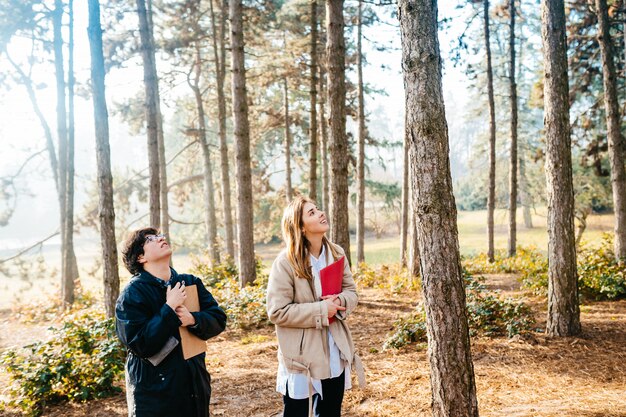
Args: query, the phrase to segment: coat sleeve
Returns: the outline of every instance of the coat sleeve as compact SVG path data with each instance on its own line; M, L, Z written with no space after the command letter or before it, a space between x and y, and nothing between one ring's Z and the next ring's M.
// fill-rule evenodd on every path
M342 292L338 295L342 306L346 307L346 311L337 311L336 317L341 320L345 320L350 313L354 310L358 303L358 298L356 290L356 285L351 272L349 264L345 258L342 286ZM345 256L345 252L339 246L335 246L342 255Z
M273 263L269 278L267 293L267 310L270 321L276 325L285 327L300 328L316 328L320 329L324 326L329 326L327 304L323 301L304 303L297 303L294 299L294 275L285 258L280 255Z
M150 311L149 304L144 295L131 286L121 295L116 304L116 331L122 343L126 346L136 355L142 358L148 358L159 352L171 336L178 335L178 327L182 324L174 311L165 303L155 315Z
M196 326L192 327L188 327L189 331L204 341L219 334L225 329L227 318L225 313L221 307L220 308L212 295L204 286L200 278L194 277L193 282L197 287L199 303L200 303L200 311L192 313L196 322Z

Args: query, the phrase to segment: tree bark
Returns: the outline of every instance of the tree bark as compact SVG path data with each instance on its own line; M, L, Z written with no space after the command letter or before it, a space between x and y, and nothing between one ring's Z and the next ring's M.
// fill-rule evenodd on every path
M495 253L494 240L494 222L495 202L496 196L495 192L496 160L496 129L495 106L493 82L493 74L490 41L489 10L489 0L484 0L483 5L484 33L487 64L487 87L489 111L490 118L489 121L489 174L487 212L487 227L488 249L487 253L489 262L493 262Z
M617 81L612 42L611 38L607 2L606 0L596 0L596 11L598 19L598 39L602 54L602 62L604 98L609 149L609 155L613 201L615 217L614 231L615 235L614 242L615 257L620 262L626 261L626 170L624 166L624 151L623 138L621 134L621 118L617 90Z
M288 86L288 82L286 76L283 79L284 108L285 128L285 155L286 177L286 199L288 204L293 198L293 192L291 176L292 175L291 166L291 137L290 126L289 109Z
M437 31L437 5L435 0L399 0L399 13L402 48L402 62L406 99L406 133L409 137L413 208L416 218L428 336L433 416L478 416L478 409L466 311L464 285L460 262L456 208L453 194L450 168L448 135L441 81L441 62Z
M206 239L210 263L214 265L220 262L219 249L217 239L217 229L215 209L215 203L213 177L213 170L209 145L207 140L206 129L206 117L204 107L203 99L200 87L200 79L202 75L202 63L200 45L196 41L195 48L196 57L194 65L194 70L195 74L193 82L190 86L194 94L198 116L198 123L200 135L199 140L203 156L203 189L205 208L204 213L205 215ZM196 25L195 30L200 34L200 29Z
M150 227L161 228L161 193L160 173L159 130L159 126L158 104L159 98L154 46L148 14L146 8L146 0L136 0L137 8L143 65L145 97L145 110L147 129L148 160L150 181L149 186L150 212Z
M569 115L569 97L565 13L563 0L542 0L542 40L544 55L544 120L547 147L546 156L546 168L548 203L548 230L549 234L548 253L549 269L547 334L553 336L572 336L581 332L578 296L574 226L574 196L572 178L571 145Z
M328 154L328 134L326 112L325 108L326 98L325 82L324 81L326 76L322 65L320 65L320 118L319 122L321 129L321 158L322 168L321 172L322 176L322 206L324 211L328 212L329 208L329 170L328 163L329 159Z
M75 187L74 183L75 175L75 108L74 104L75 86L74 61L74 15L73 0L69 0L68 4L69 24L68 65L68 142L67 171L67 197L66 204L67 212L66 239L67 244L65 255L68 269L67 273L70 274L74 283L79 278L79 274L76 256L75 256L73 239L74 233L74 199Z
M510 103L511 117L511 139L510 160L509 183L509 224L508 255L511 257L516 255L516 220L518 187L517 176L518 150L518 115L517 88L515 74L516 69L515 60L515 21L516 13L515 0L509 0L509 8L510 20L509 51L510 55L509 68Z
M234 130L236 153L236 168L238 199L238 247L239 275L240 283L242 287L256 279L253 227L253 206L251 172L249 127L245 69L243 22L242 0L231 0L229 10L231 33L232 79L232 95Z
M410 229L411 227L409 235L410 237L408 269L410 277L418 277L420 274L420 261L421 263L419 247L417 224L417 221L414 208L412 210L412 205L409 201Z
M318 140L317 117L317 33L318 18L317 17L317 0L311 0L310 10L311 18L311 40L310 49L311 53L310 72L310 134L309 157L309 197L315 201L318 201L317 188L317 168Z
M409 151L409 144L408 139L405 134L403 149L404 158L403 159L403 169L402 192L402 201L401 224L401 263L402 267L407 267L407 243L409 220L409 159L408 155Z
M358 84L357 88L358 102L358 134L357 145L358 149L357 156L357 249L357 263L365 262L364 249L365 222L364 218L365 210L365 177L364 169L365 165L364 161L365 157L365 123L364 100L362 67L363 63L362 40L362 34L363 0L358 0L358 7L357 38L357 79Z
M95 128L97 169L99 201L99 213L101 246L103 261L103 271L104 301L106 318L114 318L116 301L119 294L119 283L118 260L116 246L115 217L113 193L113 182L111 170L109 136L108 114L105 91L105 71L102 40L102 32L100 20L100 7L99 0L89 0L89 24L88 31L91 55L91 84L93 99Z
M348 198L348 165L350 150L346 132L346 123L345 100L346 96L345 83L345 44L344 35L343 0L326 0L327 43L326 48L328 75L327 95L329 103L329 116L330 138L329 148L331 169L330 174L330 192L333 197L330 201L331 240L343 248L349 263L351 263L349 225Z
M222 201L223 207L226 250L228 255L231 259L235 258L234 238L232 212L228 148L226 134L226 113L225 76L225 42L226 22L227 4L221 4L221 12L219 38L219 48L217 37L217 28L213 4L213 0L209 1L213 34L212 38L213 42L214 57L216 69L216 84L218 104L218 127L220 158Z

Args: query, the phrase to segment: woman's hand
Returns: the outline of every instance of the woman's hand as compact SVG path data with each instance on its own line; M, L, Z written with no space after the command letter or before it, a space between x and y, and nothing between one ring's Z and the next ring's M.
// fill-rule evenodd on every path
M333 295L321 296L322 300L326 302L328 310L328 318L332 318L336 315L338 311L342 311L346 310L346 307L341 306L341 301L338 297L338 294Z
M166 302L175 312L177 308L182 305L186 298L185 287L184 283L179 282L172 286L168 286L166 294Z
M195 318L183 304L175 309L175 311L179 319L182 323L183 328L184 327L191 326L195 325Z

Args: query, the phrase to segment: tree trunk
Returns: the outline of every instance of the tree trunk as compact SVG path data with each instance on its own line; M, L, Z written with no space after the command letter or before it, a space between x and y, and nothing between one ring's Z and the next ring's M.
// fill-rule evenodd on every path
M420 276L420 255L418 237L417 225L417 221L415 211L412 207L412 203L409 202L410 227L410 231L409 235L410 239L410 249L408 265L409 273L412 278ZM408 139L407 141L407 147L408 145ZM410 196L410 197L412 201L412 196ZM412 193L409 191L410 195Z
M69 18L68 71L68 140L67 173L67 198L66 202L67 214L66 237L66 251L65 256L68 269L67 273L71 275L73 281L76 282L79 277L77 261L74 250L74 244L73 240L74 230L74 197L75 187L74 183L75 171L75 114L74 99L75 91L74 56L74 23L73 0L69 0L68 7Z
M61 234L61 298L66 307L71 305L74 300L74 282L68 255L69 246L67 241L68 235L68 213L67 209L68 193L68 132L67 127L66 88L63 51L62 24L64 9L63 0L55 0L55 9L53 13L53 30L54 42L53 42L57 96L56 110L57 114L58 158L59 197Z
M413 0L399 0L399 15L402 40L402 64L406 98L407 130L410 146L413 209L416 217L425 308L427 320L428 350L431 371L432 407L433 416L478 416L478 409L466 311L464 285L460 262L456 209L452 188L449 157L449 147L441 81L441 62L437 32L437 1Z
M532 217L530 208L532 200L528 191L528 182L526 176L525 166L525 162L523 156L520 156L518 161L519 165L520 191L520 196L523 208L523 212L524 224L527 229L533 229Z
M626 171L624 165L624 152L623 139L621 133L621 118L617 90L617 83L613 49L610 33L608 10L606 0L596 0L596 11L598 19L598 39L602 54L602 62L605 110L606 114L607 132L609 148L609 157L611 169L611 178L615 221L614 230L615 234L614 247L616 259L621 262L626 261Z
M234 130L236 153L236 168L238 199L238 247L239 275L240 283L242 287L256 279L253 227L253 206L251 172L249 127L244 56L243 13L241 0L231 0L229 11L231 30L232 81L232 95Z
M511 257L516 255L516 223L517 201L517 191L518 185L517 181L518 143L518 117L517 88L515 74L516 69L515 60L515 21L516 13L515 0L509 0L510 27L509 46L510 59L509 64L509 76L511 120L511 139L510 160L509 183L509 226L508 255Z
M544 55L544 121L547 147L546 156L546 168L548 203L548 230L549 234L548 253L549 269L547 334L553 336L572 336L581 332L578 296L574 226L574 196L572 178L571 145L569 115L569 96L565 15L563 0L542 0L542 40Z
M331 169L330 174L330 192L333 197L330 201L331 240L342 247L345 251L348 262L351 263L349 225L348 198L348 165L350 149L346 133L346 123L345 100L346 96L345 83L345 44L344 35L343 0L326 0L327 44L326 48L328 75L327 95L329 103L329 112L330 139L329 148Z
M403 152L404 155L403 162L402 198L401 227L401 263L402 267L407 267L407 243L409 220L409 157L408 159L409 146L408 139L405 134Z
M219 145L220 153L222 198L226 247L227 253L231 259L235 259L234 238L232 212L228 148L226 136L226 106L225 83L225 47L226 15L227 5L222 4L221 11L219 45L218 49L217 32L217 28L213 4L213 0L209 1L213 34L213 43L214 57L216 69L216 84L218 104L218 115Z
M291 175L292 175L291 166L291 139L290 126L289 109L288 86L288 82L286 77L283 78L284 107L285 129L285 154L286 176L286 199L288 204L293 198L293 193Z
M149 187L150 211L150 227L161 228L161 202L160 197L161 195L159 145L159 126L158 103L159 99L154 46L149 19L146 8L146 0L136 0L137 8L143 65L145 96L145 110L147 130L148 161L150 182Z
M329 171L328 163L329 159L328 154L328 134L326 112L325 108L326 98L325 82L324 81L326 76L322 65L320 65L320 117L319 122L321 129L321 140L322 186L322 209L328 213L329 207Z
M202 95L200 87L200 78L202 74L202 65L200 45L196 42L195 46L196 52L196 58L194 66L195 77L193 83L189 83L194 94L198 116L199 130L200 133L199 140L203 156L203 185L205 209L204 211L205 215L206 239L210 261L213 266L220 262L219 249L217 239L217 230L215 210L215 203L213 177L213 170L209 145L207 140L206 129L206 119ZM196 27L195 30L199 32L200 28Z
M310 72L310 124L309 169L309 197L318 202L317 187L317 164L318 142L317 115L317 27L318 23L317 14L317 0L311 0L310 12L311 14L311 40L310 49L311 53Z
M88 31L91 55L91 84L93 99L96 142L97 174L98 180L100 230L103 265L104 304L107 319L114 317L116 300L119 294L119 283L118 260L116 247L115 216L113 194L113 182L111 170L109 136L108 114L105 91L105 71L102 40L102 32L100 20L100 7L99 0L89 0L89 24Z
M362 20L363 14L362 10L363 4L363 0L358 0L358 7L357 40L357 74L358 84L357 88L358 96L358 130L357 145L358 149L357 158L357 263L365 262L364 249L365 222L364 218L365 208L365 182L364 165L365 154L364 150L365 146L365 122L364 103L363 80L362 67L363 63L362 40Z
M493 77L492 60L490 42L489 11L489 0L483 0L483 7L484 31L487 65L487 87L489 111L490 118L489 125L490 132L489 143L489 175L488 192L487 213L488 261L493 263L495 254L494 239L494 222L495 202L496 196L495 192L496 160L496 129L495 106L493 82Z

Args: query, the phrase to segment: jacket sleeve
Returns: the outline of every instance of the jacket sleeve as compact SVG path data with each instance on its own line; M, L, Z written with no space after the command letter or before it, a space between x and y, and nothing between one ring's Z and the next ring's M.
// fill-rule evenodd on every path
M342 286L342 292L338 295L342 306L346 307L346 310L342 311L337 311L336 317L341 320L345 320L350 313L354 310L358 303L358 298L356 290L356 285L351 272L349 264L345 258ZM335 246L340 253L345 257L345 252L339 246Z
M150 310L148 302L139 291L131 287L121 295L116 304L116 331L122 343L126 346L136 355L142 358L149 358L161 350L170 337L178 334L178 328L181 324L175 312L165 303L155 315Z
M276 325L285 327L300 328L315 328L320 329L324 326L329 326L327 304L323 301L304 303L299 303L295 302L295 291L293 270L289 267L288 263L284 257L280 256L273 263L269 278L267 293L267 310L270 321Z
M204 286L200 278L194 277L193 282L197 287L199 303L200 303L200 311L192 313L196 322L196 326L192 327L188 327L189 331L204 341L219 334L225 329L227 318L225 313L221 307L220 308L212 295Z

